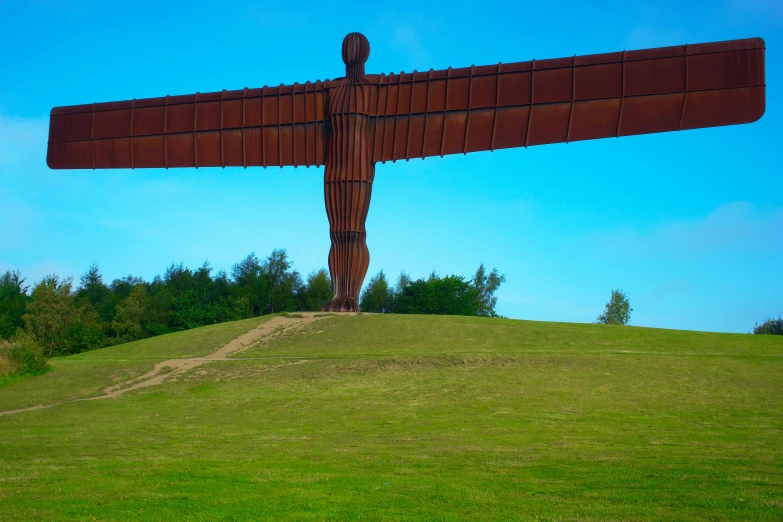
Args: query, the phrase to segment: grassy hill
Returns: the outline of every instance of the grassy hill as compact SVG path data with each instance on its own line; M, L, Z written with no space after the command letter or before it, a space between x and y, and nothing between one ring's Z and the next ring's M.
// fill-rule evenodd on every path
M458 317L358 315L322 318L302 328L282 331L272 341L251 347L232 360L206 364L158 386L135 390L115 399L72 402L99 393L105 386L137 377L165 359L206 355L267 319L262 318L207 327L54 360L52 372L0 388L0 411L64 402L52 408L0 416L0 519L163 520L343 520L475 520L778 520L783 518L783 343L782 337L706 333L609 326Z

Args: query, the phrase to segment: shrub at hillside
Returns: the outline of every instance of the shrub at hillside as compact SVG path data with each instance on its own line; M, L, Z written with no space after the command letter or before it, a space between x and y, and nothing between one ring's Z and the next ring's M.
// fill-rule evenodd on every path
M783 335L783 320L779 317L776 319L769 318L760 325L756 324L753 331L754 334L760 334Z
M4 341L0 341L0 377L7 375L15 376L20 375L36 375L44 372L48 367L48 365L42 349L34 344L27 338L14 342Z

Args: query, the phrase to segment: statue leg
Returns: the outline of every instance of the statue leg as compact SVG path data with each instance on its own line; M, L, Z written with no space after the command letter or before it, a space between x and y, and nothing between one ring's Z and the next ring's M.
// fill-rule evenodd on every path
M322 306L321 311L359 312L359 293L368 268L370 258L366 242L366 233L365 224L371 196L372 182L368 180L325 181L325 199L330 228L331 247L329 257L329 265L335 299Z

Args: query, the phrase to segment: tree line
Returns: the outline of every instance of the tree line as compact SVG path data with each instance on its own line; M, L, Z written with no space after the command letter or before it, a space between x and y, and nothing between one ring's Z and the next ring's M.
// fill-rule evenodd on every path
M440 278L434 270L427 279L412 280L406 272L401 272L394 286L390 284L383 270L371 278L362 293L360 300L360 307L363 311L377 313L461 315L497 317L495 310L497 299L494 294L498 288L505 280L505 276L498 273L497 269L488 272L482 263L471 280L461 276L451 275Z
M18 271L8 271L0 277L0 338L16 345L34 346L45 357L74 354L107 346L226 321L238 320L279 312L316 311L333 297L329 273L322 268L303 277L296 270L284 249L275 249L263 260L252 253L231 267L230 273L215 270L206 262L197 269L186 268L182 263L169 266L163 274L146 281L139 277L129 276L106 282L97 265L92 264L75 285L72 279L50 275L30 286ZM448 314L496 316L494 291L506 279L494 270L488 274L482 264L472 279L456 276L439 277L434 273L427 279L413 280L403 272L394 288L390 288L383 271L371 278L360 300L364 312ZM6 341L6 350L12 345Z

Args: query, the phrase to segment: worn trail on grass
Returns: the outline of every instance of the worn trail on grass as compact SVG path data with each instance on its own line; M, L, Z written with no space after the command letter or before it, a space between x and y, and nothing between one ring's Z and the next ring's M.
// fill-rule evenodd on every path
M101 395L68 402L33 406L25 408L0 412L0 416L36 410L75 402L115 398L127 392L141 388L158 385L170 378L178 376L189 370L207 363L219 361L237 360L242 358L228 357L242 352L255 345L268 342L281 335L294 333L325 316L320 314L299 314L292 316L278 316L266 321L257 327L239 336L209 355L199 357L170 359L157 363L149 372L128 381L109 386L103 389ZM268 370L309 362L308 360L297 360L292 362L268 367Z

